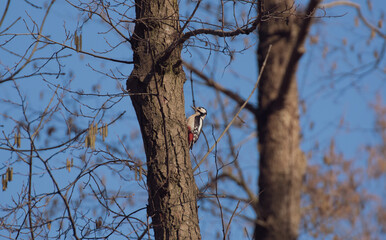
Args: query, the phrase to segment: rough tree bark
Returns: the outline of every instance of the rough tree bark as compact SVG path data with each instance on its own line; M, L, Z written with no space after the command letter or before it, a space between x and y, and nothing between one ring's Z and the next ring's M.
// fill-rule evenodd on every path
M127 88L130 93L137 93L131 97L140 126L147 159L147 184L149 189L148 210L148 216L152 218L152 225L156 239L201 239L198 222L196 197L197 189L194 179L191 165L186 130L183 85L186 80L181 64L181 44L176 45L176 40L180 35L178 0L160 0L154 1L136 0L136 23L133 35L130 41L134 52L133 57L135 64L134 68L127 82Z
M258 220L255 227L255 239L284 240L297 238L301 214L300 203L302 181L306 167L306 160L300 148L300 133L298 103L298 92L295 74L299 60L304 50L304 41L311 24L311 17L320 0L311 0L307 9L302 15L296 14L293 0L260 0L259 5L259 12L262 16L274 13L275 17L266 17L267 21L261 21L258 31L259 36L258 55L259 66L260 68L270 44L272 44L271 52L260 82L258 98L258 146L260 154L259 166L260 170L258 182L259 189L258 214Z

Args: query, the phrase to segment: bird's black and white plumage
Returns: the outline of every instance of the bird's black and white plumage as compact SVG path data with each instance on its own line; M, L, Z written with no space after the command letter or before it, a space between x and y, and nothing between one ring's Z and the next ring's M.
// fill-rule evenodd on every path
M195 113L187 118L188 137L189 147L191 150L193 146L193 145L198 139L202 129L203 124L203 120L204 120L207 114L207 112L205 108L201 107L192 107L195 111Z

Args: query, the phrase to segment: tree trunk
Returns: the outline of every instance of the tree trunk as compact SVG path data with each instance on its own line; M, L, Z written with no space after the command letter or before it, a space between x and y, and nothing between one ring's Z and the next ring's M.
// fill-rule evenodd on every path
M183 85L186 80L181 64L181 46L174 46L172 51L168 52L173 43L179 36L179 12L177 0L167 0L148 1L136 0L136 23L133 35L130 41L133 49L135 66L127 82L127 88L130 93L137 94L131 96L132 102L135 109L140 126L147 159L147 184L149 189L148 210L148 216L152 218L152 225L155 235L155 239L201 239L198 222L196 197L197 189L194 179L191 165L188 145L184 103Z
M260 13L271 14L276 11L275 17L268 17L268 21L262 21L259 27L258 61L260 69L269 47L272 43L272 49L260 82L258 98L259 109L258 120L258 140L260 156L260 170L258 183L259 187L258 218L255 228L255 239L284 240L297 238L301 214L300 205L302 182L306 166L306 160L299 146L300 138L300 133L298 103L298 92L295 74L299 57L292 63L291 54L296 42L299 31L297 20L290 12L294 13L293 6L293 1L266 0L259 2Z

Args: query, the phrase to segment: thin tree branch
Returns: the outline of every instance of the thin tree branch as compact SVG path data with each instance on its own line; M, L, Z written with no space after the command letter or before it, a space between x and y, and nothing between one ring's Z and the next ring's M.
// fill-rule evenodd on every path
M58 148L66 145L77 140L81 135L88 131L88 128L85 129L81 131L76 135L72 138L67 141L62 143L55 146L44 148L36 149L34 150L38 152L42 151L46 151ZM0 150L5 150L17 152L27 152L30 150L24 149L18 149L11 146L8 148L0 147ZM123 112L109 123L106 125L109 126L115 122L123 116L126 112L125 110L124 112ZM99 127L98 130L99 131L101 127Z
M191 37L202 34L206 34L211 35L223 37L231 37L236 36L241 34L245 34L247 35L254 31L257 27L261 21L261 17L259 15L259 17L255 19L252 23L251 27L247 27L250 23L245 24L244 26L233 31L228 31L209 29L198 29L190 31L184 34L180 37L178 38L172 43L170 45L163 53L159 58L156 63L160 63L166 60L178 45L182 44L186 41Z
M206 85L215 89L221 92L238 103L241 106L245 101L244 99L240 97L240 95L230 90L225 88L206 75L204 74L192 65L184 61L183 62L184 66L193 72L202 79L204 80ZM257 107L252 104L247 102L246 106L245 104L245 109L249 110L254 116L257 112Z
M386 39L386 34L381 32L380 29L372 25L363 15L361 10L361 6L359 4L351 2L352 1L337 1L333 2L320 5L321 8L329 8L337 6L347 6L355 8L357 12L358 16L366 26L370 28L371 30L375 32L384 39Z
M248 27L237 28L236 30L232 31L228 31L209 29L198 29L190 31L186 33L179 39L178 43L181 44L183 43L191 37L194 36L202 34L207 34L222 37L231 37L236 36L241 34L245 34L247 35L254 31L257 27L260 22L260 18L258 18L252 22L252 26L248 28Z
M28 214L29 226L31 237L32 240L34 240L35 239L34 234L32 219L32 208L31 204L32 200L32 181L33 155L33 147L34 145L32 141L34 140L31 138L29 163L29 167L28 184Z
M19 73L21 71L29 64L32 57L35 53L37 49L39 43L42 36L42 31L45 24L46 20L51 8L55 1L56 0L52 0L46 11L41 24L39 30L35 45L28 58L23 65L10 76L6 79L0 81L0 83L6 82L13 79L13 77Z
M135 62L133 61L120 60L118 59L110 58L98 55L88 52L82 50L78 50L77 52L76 48L74 48L65 44L63 44L59 42L55 41L51 39L46 36L41 36L45 39L50 42L50 43L59 45L65 48L70 49L79 53L81 53L97 58L114 62L129 64L133 64Z
M248 102L254 93L257 88L258 84L260 80L266 64L268 58L272 47L272 45L270 45L267 52L265 59L261 68L260 73L253 89L249 96L239 110L235 115L231 121L224 130L220 136L210 149L195 167L193 170L193 172L195 172L208 156L221 139L229 129L240 113L245 107Z
M7 4L4 10L2 17L0 21L0 28L2 24L8 11L8 10L10 3L11 0L8 0L7 3Z
M183 33L183 32L187 26L190 22L193 17L198 9L199 6L202 0L199 0L196 5L195 8L190 16L187 20L184 25L181 29L180 32Z
M225 235L224 233L224 238L222 239L226 240L226 235L227 237L230 227L231 223L236 213L237 208L238 209L240 202L239 200L233 212L232 213L231 217L227 225Z

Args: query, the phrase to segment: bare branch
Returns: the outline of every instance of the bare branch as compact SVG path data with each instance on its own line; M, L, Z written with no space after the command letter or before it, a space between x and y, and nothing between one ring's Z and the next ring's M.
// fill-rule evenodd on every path
M380 29L373 25L363 16L361 8L362 7L358 4L350 1L346 1L342 0L344 1L337 1L324 4L320 5L321 8L331 8L337 6L347 6L355 8L357 12L358 16L362 21L365 25L373 31L377 33L378 35L384 39L386 39L386 34L381 32Z
M32 57L36 51L39 43L41 41L39 41L42 36L42 31L45 24L46 20L51 8L55 1L56 0L52 0L47 9L41 24L39 30L38 35L35 42L34 47L29 56L26 60L24 64L9 77L6 79L0 81L0 83L6 82L13 79L13 77L19 73L22 70L29 64Z
M241 106L245 101L240 95L230 90L225 88L206 75L204 74L192 65L184 61L183 62L184 66L186 67L197 75L202 79L204 80L206 85L215 89L221 92L238 103ZM245 109L249 110L252 114L256 115L257 113L257 107L250 103L245 104Z
M240 113L245 106L248 102L257 88L259 82L263 72L268 58L271 50L272 45L269 46L269 47L259 75L254 87L249 96L239 110L235 115L231 121L224 130L220 136L217 140L212 146L211 148L200 161L195 167L194 166L193 172L195 172L208 156L221 139L228 130Z
M59 45L65 48L70 49L77 52L81 53L97 58L114 62L129 64L134 64L134 62L132 61L121 60L117 59L111 58L106 57L94 54L86 51L80 50L77 51L76 48L74 48L65 44L63 44L59 42L55 41L51 39L46 36L41 36L45 39L50 43Z
M183 32L188 25L195 14L199 6L202 1L203 0L198 0L198 1L192 13L185 23L183 27L182 27L180 31L181 31L181 33Z
M0 21L0 27L1 27L6 15L7 14L10 3L11 0L8 0L7 3L6 7L5 7L2 17Z
M190 37L195 36L202 34L207 34L222 37L231 37L236 36L241 34L245 34L247 35L254 31L257 27L260 22L260 21L259 17L253 21L251 26L249 28L248 26L249 24L237 29L233 31L228 31L209 29L198 29L190 31L186 33L179 39L178 43L182 44L183 43L190 38Z

